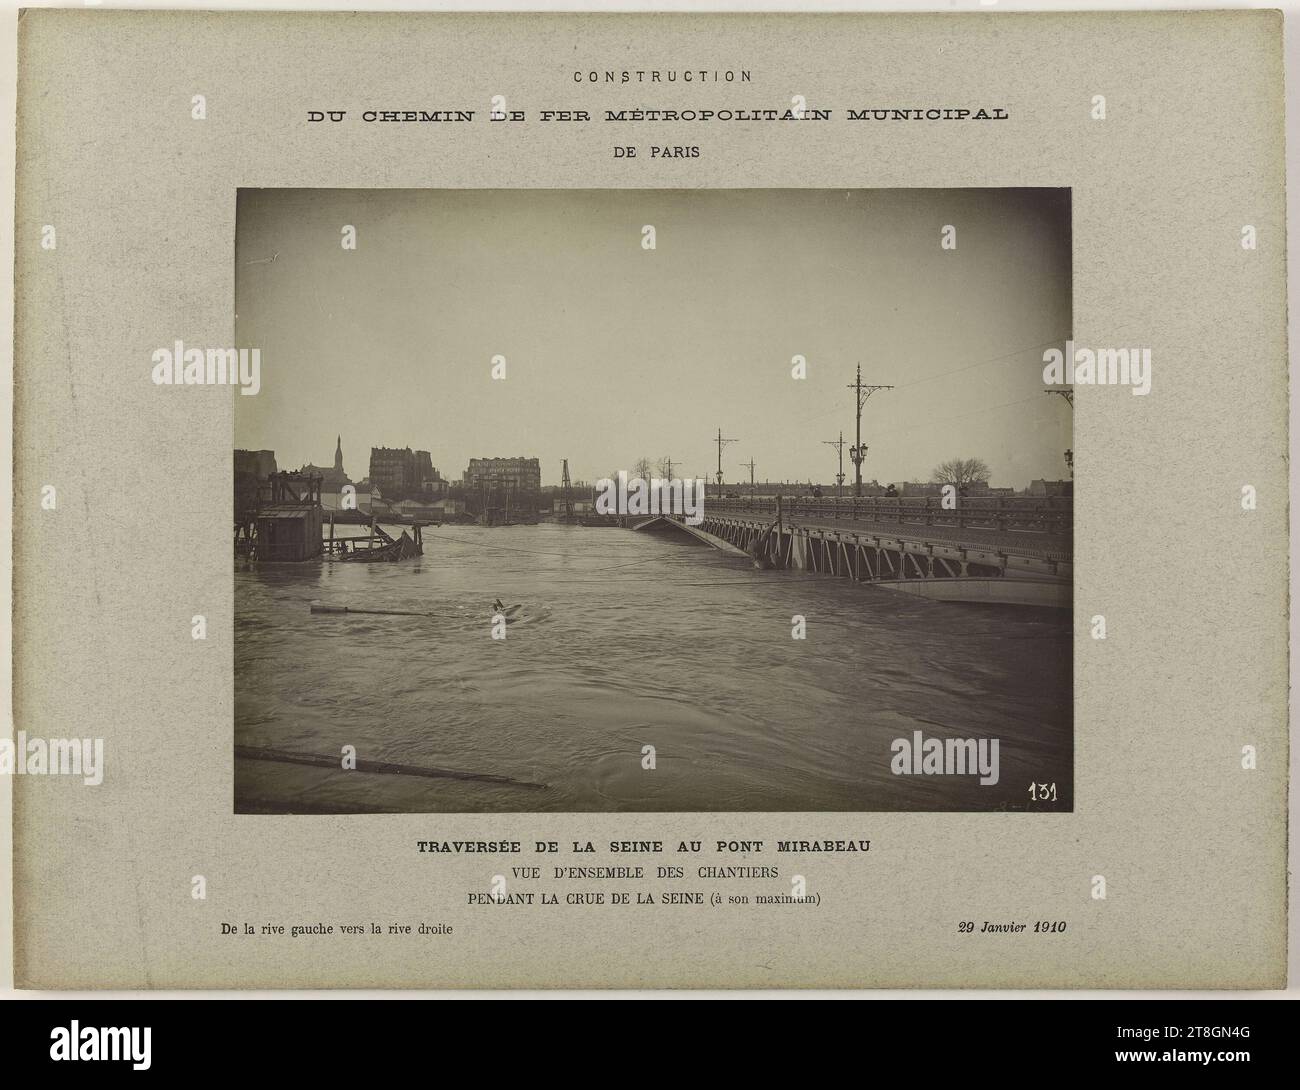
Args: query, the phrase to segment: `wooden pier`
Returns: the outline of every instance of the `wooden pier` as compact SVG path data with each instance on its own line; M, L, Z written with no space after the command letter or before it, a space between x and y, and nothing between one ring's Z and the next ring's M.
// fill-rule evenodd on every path
M395 539L381 527L373 515L370 519L368 536L337 537L335 533L335 522L332 514L328 526L328 538L324 543L326 559L348 562L393 562L422 556L422 528L420 524L413 524L411 534L404 531Z
M422 523L412 522L410 534L404 530L396 539L378 524L376 516L355 511L325 512L321 506L321 476L282 472L258 482L256 494L235 510L234 555L258 562L300 562L323 559L351 562L393 562L422 556ZM336 522L341 525L369 525L369 534L341 537L336 534Z

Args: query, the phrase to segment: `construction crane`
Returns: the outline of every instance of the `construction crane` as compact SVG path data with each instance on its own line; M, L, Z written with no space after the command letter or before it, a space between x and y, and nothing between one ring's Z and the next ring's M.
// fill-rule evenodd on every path
M562 463L562 488L561 517L563 521L571 521L574 515L570 474L567 458Z

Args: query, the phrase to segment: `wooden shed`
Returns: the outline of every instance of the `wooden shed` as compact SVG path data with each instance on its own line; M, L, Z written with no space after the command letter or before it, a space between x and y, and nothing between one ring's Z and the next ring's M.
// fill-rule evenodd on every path
M257 514L256 556L260 561L304 561L320 557L322 553L322 512L320 507L300 504L271 504L260 509Z

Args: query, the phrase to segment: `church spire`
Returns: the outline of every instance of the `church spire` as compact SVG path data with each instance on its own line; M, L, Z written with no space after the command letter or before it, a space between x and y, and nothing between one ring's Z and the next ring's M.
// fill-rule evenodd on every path
M343 458L341 448L341 435L339 435L336 442L336 449L334 461L334 469L338 472L343 472Z

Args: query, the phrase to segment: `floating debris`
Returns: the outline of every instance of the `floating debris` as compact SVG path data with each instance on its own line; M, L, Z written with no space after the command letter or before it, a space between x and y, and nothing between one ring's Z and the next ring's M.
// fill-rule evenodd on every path
M498 775L379 761L356 760L355 770L374 773L485 782L544 790L547 785ZM341 770L340 758L336 756L312 754L266 747L238 745L234 746L235 756L255 760L308 765Z
M310 608L312 614L357 614L432 617L437 615L429 612L360 608L345 606L331 605L313 601Z

